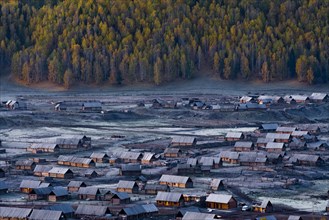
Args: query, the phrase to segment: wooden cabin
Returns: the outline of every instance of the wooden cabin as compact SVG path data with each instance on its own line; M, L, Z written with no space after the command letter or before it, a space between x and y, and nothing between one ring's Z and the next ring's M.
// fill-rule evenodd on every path
M291 95L291 98L295 100L297 102L295 103L304 104L308 104L310 102L310 98L308 96L304 95Z
M54 143L35 143L33 144L27 148L27 151L35 154L38 153L51 153L58 152L60 150L58 145Z
M101 219L107 215L107 214L111 214L110 210L109 210L108 206L95 205L79 204L75 212L75 216L80 219Z
M159 192L170 192L170 187L168 185L152 184L146 184L145 189L145 194L151 195L155 195Z
M79 199L84 200L88 199L91 200L99 200L101 196L100 190L98 188L94 187L80 187L78 193L78 195Z
M28 219L31 220L38 220L42 219L53 220L64 220L65 218L63 212L60 211L48 210L37 209L33 209L31 214L30 215Z
M15 168L18 170L27 170L31 171L34 170L34 169L36 165L36 163L31 160L20 160L15 163Z
M237 201L232 195L218 194L211 194L207 197L206 202L206 204L208 208L219 209L223 209L225 210L230 209L237 208Z
M119 152L121 153L117 156L121 159L122 162L127 163L137 163L141 162L141 160L143 156L140 152L135 152L127 151L125 152Z
M193 188L193 182L190 177L183 176L169 175L163 174L160 179L159 182L161 185L167 185L171 187L186 188Z
M267 143L272 142L274 142L274 139L272 138L258 138L256 144L258 150L260 150L265 149L265 148L267 144Z
M113 205L122 205L131 203L131 202L130 198L128 194L124 192L115 192L114 194L113 192L111 198L106 201L108 201Z
M56 143L59 147L61 149L73 149L86 148L90 148L91 146L91 138L86 136L81 137L83 138L78 137L64 138L58 138L56 139Z
M228 141L238 141L242 139L244 139L244 134L240 132L228 132L225 137L225 140Z
M273 207L272 203L268 200L264 200L260 205L254 205L253 207L253 211L263 213L273 212Z
M291 134L281 133L267 133L266 138L269 139L274 139L274 142L285 143L289 143L291 140L292 139Z
M72 193L73 192L78 192L81 187L87 187L87 185L82 181L70 181L67 187L68 191Z
M133 193L137 194L139 192L139 188L138 184L134 181L130 181L120 180L117 186L117 191L120 192Z
M184 206L184 198L182 194L181 193L163 192L158 192L156 198L155 197L156 203L159 206L175 207L179 207Z
M167 158L176 158L181 157L182 153L182 151L178 148L166 148L164 152L164 157Z
M49 193L48 197L48 201L53 202L61 201L66 200L68 200L68 192L66 188L62 187L54 187L50 193Z
M93 154L89 157L96 163L108 163L109 161L109 156L105 153L91 153Z
M35 167L33 172L35 176L44 177L50 176L49 175L49 171L54 167L51 165L36 165L36 167Z
M267 152L272 153L281 153L285 151L285 144L283 143L269 142L268 144L267 142L266 148L265 148Z
M52 169L48 171L49 175L49 177L64 179L69 179L73 178L73 174L72 170L68 169L69 168L53 167Z
M141 174L141 166L138 164L122 164L121 167L120 171L119 171L121 176L140 176Z
M292 163L297 165L312 166L321 166L325 163L323 159L319 156L318 155L302 154L295 154L288 160Z
M316 103L329 102L329 95L325 93L311 93L313 94L309 97L311 102Z
M229 164L239 164L239 153L237 152L226 151L222 151L219 156L222 161Z
M153 153L144 153L142 160L141 158L141 163L144 164L151 164L155 159L155 154Z
M259 128L260 131L263 132L267 132L265 133L270 132L275 132L276 130L279 126L278 124L262 124Z
M171 145L173 147L193 147L195 146L197 141L195 137L183 136L176 136L172 138Z
M63 204L57 204L46 207L47 210L61 211L66 219L70 219L74 218L74 213L75 211L70 204L66 204L62 203Z
M25 220L29 219L30 213L31 215L32 209L30 208L24 208L6 207L0 207L0 219L7 220Z
M27 180L22 180L22 181L19 187L21 192L24 193L30 193L33 189L38 188L39 188L39 187L41 183L41 181Z
M239 141L235 143L234 147L234 151L241 152L249 152L254 150L254 144L251 142L241 141Z
M30 193L28 195L28 200L32 201L37 200L46 200L48 196L51 192L52 191L52 187L43 187L41 188L36 188L32 189Z
M293 132L297 130L297 128L295 127L289 127L279 126L281 127L277 127L276 132L276 133L283 134L292 134Z
M93 178L95 178L99 176L97 172L96 171L92 169L89 169L84 172L84 176L90 179Z
M224 188L224 184L222 179L212 179L211 183L210 184L210 189L216 191L225 189Z

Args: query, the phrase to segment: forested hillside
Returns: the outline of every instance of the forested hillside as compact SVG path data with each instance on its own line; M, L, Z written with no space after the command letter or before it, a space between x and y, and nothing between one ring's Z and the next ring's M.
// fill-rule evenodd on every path
M46 80L70 87L74 82L95 83L110 82L114 84L144 82L159 84L180 78L187 79L205 66L211 67L212 73L225 79L253 79L260 78L265 82L295 78L310 83L328 82L329 75L329 0L219 0L215 1L177 0L143 0L139 1L119 0L35 0L18 3L10 1L0 3L0 65L2 69L9 67L13 76L27 83L38 82Z

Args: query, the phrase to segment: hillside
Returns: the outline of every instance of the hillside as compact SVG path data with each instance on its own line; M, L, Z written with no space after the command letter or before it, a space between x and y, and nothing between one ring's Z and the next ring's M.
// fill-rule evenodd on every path
M27 84L44 81L48 81L69 87L75 83L100 84L106 82L114 84L153 83L157 85L179 79L189 79L204 67L211 68L212 75L224 79L261 79L265 82L290 79L296 79L310 83L326 83L329 79L329 0L301 0L297 1L287 0L252 0L190 1L156 0L137 1L107 0L45 0L41 1L23 1L19 3L12 1L0 3L0 69L10 68L12 76Z

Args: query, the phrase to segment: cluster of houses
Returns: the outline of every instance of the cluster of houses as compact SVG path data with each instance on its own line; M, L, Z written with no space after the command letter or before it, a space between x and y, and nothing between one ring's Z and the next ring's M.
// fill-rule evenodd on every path
M59 102L55 103L55 105L54 109L57 111L75 111L94 112L101 112L102 110L102 103L99 101L61 101L63 102Z

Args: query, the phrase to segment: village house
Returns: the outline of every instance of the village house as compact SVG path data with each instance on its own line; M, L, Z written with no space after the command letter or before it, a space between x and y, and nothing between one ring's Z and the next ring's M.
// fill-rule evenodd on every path
M57 144L47 143L35 143L33 144L27 148L27 151L35 154L38 153L43 153L43 152L47 153L51 153L58 152L59 150L59 146Z
M146 184L145 189L144 187L145 193L146 194L151 195L155 195L159 192L170 192L170 187L168 185L152 184Z
M91 200L99 200L101 196L100 190L98 188L94 187L80 187L78 193L78 195L79 199L84 200L88 199Z
M285 143L289 143L291 140L291 134L279 133L267 133L266 138L269 139L274 139L275 142Z
M207 197L206 202L206 204L208 208L221 209L227 210L228 209L232 209L237 207L237 201L232 195L218 194L211 194Z
M40 188L36 188L32 189L30 193L28 195L28 200L32 201L35 200L43 200L47 199L48 195L49 195L52 189L52 187L44 187Z
M123 152L120 152L118 156L121 160L122 162L127 163L137 163L141 162L141 160L143 156L140 152L136 152L127 151Z
M141 175L141 166L138 164L122 164L120 170L120 172L119 170L121 176L137 176Z
M60 155L57 160L57 164L62 165L71 166L71 162L74 157L75 156Z
M87 169L89 170L85 170L84 175L84 177L86 177L90 179L98 177L99 175L96 171L92 169Z
M297 103L296 100L289 95L287 95L283 97L285 102L288 104L289 104L293 105Z
M270 96L262 95L258 97L257 100L259 104L280 104L284 103L284 101L283 97L279 96Z
M310 98L308 96L304 95L291 95L291 98L295 100L297 102L295 103L306 104L310 102Z
M321 133L321 130L319 126L317 125L311 124L309 125L300 125L299 128L301 131L308 131L309 133L309 134L313 135L317 135Z
M212 179L211 183L210 184L210 189L214 191L216 191L223 190L224 188L224 184L222 179Z
M325 93L311 93L313 94L309 97L311 102L318 103L325 102L329 102L329 95Z
M65 219L64 214L60 211L49 210L33 209L31 214L30 215L28 219L31 220L41 220L45 219L50 220L61 220Z
M291 134L298 129L295 127L287 127L281 126L276 129L276 133L283 134Z
M241 153L239 157L239 162L241 166L264 166L268 164L268 160L265 155L255 152L243 152L245 153Z
M102 111L102 106L101 102L96 102L96 101L94 102L84 102L82 105L82 110L85 111L94 112L98 112Z
M49 175L49 177L64 179L68 179L73 178L73 174L72 170L68 169L69 168L53 167L52 169L48 171Z
M6 207L0 207L0 219L7 220L27 220L30 215L32 211L32 209L30 208L24 208Z
M266 158L267 158L269 163L272 164L277 164L281 163L283 159L283 155L279 153L266 153Z
M315 151L324 151L329 150L329 143L328 143L324 141L316 141L318 142L308 143L306 144L307 148Z
M116 205L129 204L131 202L130 198L128 194L124 192L112 192L109 199L106 199L107 202L108 200L111 204Z
M265 150L270 153L281 153L285 151L285 144L283 143L282 143L271 142L267 143Z
M242 139L244 139L244 134L240 132L228 132L225 137L225 140L228 141L238 141Z
M264 200L260 205L254 205L253 207L253 211L263 213L273 212L273 207L272 203L268 200Z
M7 184L3 181L0 181L0 194L4 194L8 192L8 188L9 188Z
M34 189L39 187L41 183L41 181L27 180L22 180L22 181L19 187L21 192L25 193L29 193Z
M143 158L141 160L141 164L151 164L155 159L155 155L154 153L150 153L148 152L143 154Z
M167 158L176 158L181 157L182 153L182 151L178 148L166 148L164 152L164 157Z
M195 167L199 165L198 159L196 158L188 158L186 164L191 165L189 166Z
M86 148L90 148L91 146L91 138L86 136L81 137L83 138L78 137L64 138L58 138L56 139L56 143L59 147L61 149L73 149Z
M299 131L295 130L297 131L293 131L291 134L292 137L295 137L300 138L304 136L305 135L309 135L309 132L307 131Z
M31 160L18 160L15 164L15 168L18 170L34 170L34 169L36 165L36 163Z
M187 211L182 218L182 220L191 220L202 219L207 220L218 219L220 218L216 217L216 214L203 213L197 212L191 212Z
M318 155L300 154L294 154L289 160L291 163L299 165L310 166L322 166L324 164L324 160L319 156Z
M220 157L201 157L198 161L198 163L197 164L201 166L201 168L204 166L210 166L212 168L218 168L222 165L222 161L221 161Z
M165 192L158 192L156 197L155 199L158 206L178 207L184 206L184 198L182 194L181 193Z
M73 192L78 192L81 187L86 187L87 185L82 181L70 181L68 185L67 186L68 191L72 193Z
M180 175L193 174L197 172L197 168L201 168L199 167L194 167L189 164L178 164L177 167L177 173Z
M274 142L274 139L272 138L257 138L256 145L257 149L260 150L264 150L267 144L267 143L272 142Z
M226 151L222 151L219 156L222 161L229 164L239 164L239 153L237 152Z
M68 219L72 218L74 217L74 213L75 211L70 204L54 204L56 205L49 206L45 208L46 210L61 211L67 220Z
M67 189L63 187L57 186L58 187L54 187L51 191L48 196L48 201L53 202L61 201L66 200L68 200L68 193Z
M255 102L256 101L255 98L248 96L242 96L240 99L240 103L244 103Z
M128 220L141 219L144 217L149 216L158 212L159 211L157 207L153 204L146 204L144 205L136 205L129 207L124 208L119 211L118 215L124 219Z
M186 188L193 188L193 182L190 177L183 176L169 175L163 174L160 179L159 182L161 185L167 185L171 187Z
M88 168L93 167L95 166L95 162L92 159L88 158L80 158L72 156L66 156L60 155L62 156L59 156L57 161L59 165L66 165L75 167Z
M234 151L241 152L249 152L254 150L254 144L251 142L241 141L239 141L235 143L234 147Z
M289 144L290 151L291 150L306 150L307 148L306 142L301 140L297 138L292 138L292 140Z
M263 132L267 132L265 133L271 132L275 132L276 130L279 126L278 124L262 124L259 128L260 131Z
M101 217L105 217L107 214L111 214L109 209L107 206L95 205L79 204L75 212L76 217L80 219L101 219Z
M138 184L134 181L130 181L120 180L118 184L117 185L117 191L120 192L133 193L137 194L139 192L139 188Z
M45 177L49 176L49 171L54 167L51 165L36 165L36 166L33 171L34 175L37 176L41 177Z
M197 141L195 137L181 136L176 136L172 138L171 145L173 147L191 147L195 146Z
M95 153L95 152L89 157L96 163L108 163L109 161L109 156L105 153Z

